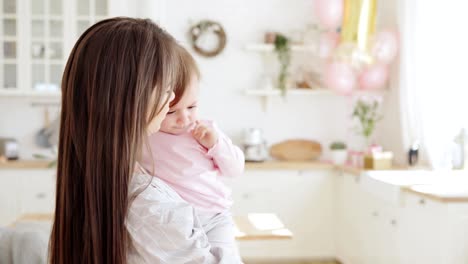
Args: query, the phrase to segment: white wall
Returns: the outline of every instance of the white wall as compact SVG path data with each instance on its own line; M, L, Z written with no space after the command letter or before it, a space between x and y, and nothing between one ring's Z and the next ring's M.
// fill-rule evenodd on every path
M264 71L264 66L261 54L244 50L245 44L261 42L265 31L273 30L288 33L303 29L306 25L314 22L313 5L313 0L294 0L290 1L278 0L235 1L231 0L216 1L204 0L197 1L183 0L167 1L166 7L167 11L163 26L182 43L189 46L186 34L190 25L202 19L210 19L220 22L223 26L227 33L228 41L225 50L217 57L208 59L195 55L203 76L201 85L202 91L201 111L204 116L216 120L225 131L235 138L239 138L244 128L253 127L261 127L264 131L269 144L290 138L302 138L315 139L325 143L334 139L345 138L347 125L346 116L346 99L340 97L327 95L311 96L289 96L286 102L281 98L272 98L269 110L264 113L260 98L244 95L243 90L255 87Z
M385 96L383 107L384 120L377 127L376 139L385 149L393 151L395 161L399 164L407 164L407 154L412 143L403 143L408 135L404 135L402 131L402 121L400 111L405 107L401 107L400 92L400 72L401 68L400 65L402 62L398 55L390 69L390 76L388 86L389 89ZM395 29L400 32L403 26L400 12L402 11L400 1L397 0L387 1L382 0L378 2L378 20L377 29Z
M203 75L200 109L202 116L216 120L222 129L238 143L243 129L250 127L259 127L263 129L268 143L272 144L282 140L293 138L301 138L319 140L325 148L330 141L340 139L352 141L356 136L350 129L351 99L332 95L300 96L289 96L286 101L280 98L272 98L270 110L264 113L260 98L243 94L244 89L255 88L264 69L261 55L244 50L244 45L263 41L263 32L273 30L288 34L298 30L304 29L306 25L314 22L313 0L258 0L254 1L240 0L197 0L171 0L162 5L165 9L162 25L181 43L188 46L186 34L191 24L203 19L210 19L220 22L226 31L228 40L225 50L217 57L208 59L194 55ZM21 142L23 156L27 158L33 152L33 135L42 125L42 109L33 109L24 99L10 100L0 99L0 136L14 136ZM161 10L154 10L154 17L161 16Z

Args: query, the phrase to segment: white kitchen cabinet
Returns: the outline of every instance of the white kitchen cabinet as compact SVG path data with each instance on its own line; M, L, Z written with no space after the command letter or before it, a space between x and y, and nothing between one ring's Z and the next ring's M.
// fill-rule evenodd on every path
M335 225L337 230L335 234L335 250L337 258L344 264L412 264L416 263L435 264L443 264L468 263L468 203L448 203L431 200L415 194L400 192L400 203L392 203L369 191L360 184L360 177L366 177L366 175L357 176L339 172L335 178L334 196L335 200Z
M250 170L240 177L226 182L232 188L234 201L233 213L243 215L250 213L276 213L293 235L293 239L289 240L263 241L240 241L240 249L243 257L260 258L296 258L333 257L333 245L332 218L333 214L332 193L332 171L290 171Z
M2 0L0 6L0 97L18 96L23 97L51 97L59 99L61 78L66 61L73 46L81 34L91 25L110 16L123 16L151 18L158 23L162 23L165 11L165 0L142 0L137 2L128 0Z
M465 203L447 203L430 200L414 194L405 194L403 219L401 229L400 238L402 259L401 263L407 264L414 263L445 264L459 263L462 264L468 263L468 205Z
M84 29L91 24L108 16L109 0L75 0L71 1L59 0L3 0L2 18L0 21L5 32L1 32L3 49L2 58L4 62L1 68L0 81L0 95L28 95L44 93L53 94L59 93L62 74L65 63L73 44Z
M16 218L19 213L19 201L17 197L17 191L16 187L20 180L15 170L0 170L0 226L2 226L10 223Z
M360 176L339 172L336 177L335 181L336 217L335 223L337 231L335 234L335 248L336 256L341 262L345 264L364 263L364 246L363 242L366 236L367 228L363 222L364 220L364 204L367 200L362 198L363 193L359 186Z
M400 227L400 232L399 239L400 243L401 263L407 264L414 263L443 264L443 247L445 247L443 242L444 233L447 227L444 223L444 219L447 215L446 209L444 204L423 198L417 195L404 193L404 198L402 212L402 219Z
M465 203L456 204L446 204L446 206L448 211L447 218L444 225L448 228L448 232L444 232L445 236L444 240L443 240L446 246L443 252L444 256L444 263L455 263L468 264L468 205Z
M335 254L337 258L343 263L349 263L349 260L346 259L347 255L347 246L350 239L347 235L346 221L345 216L349 214L345 212L347 209L345 206L345 197L344 193L345 189L344 177L344 173L338 172L333 180L334 185L333 192L334 194L333 199L334 215L333 219L334 233L334 238Z
M54 211L55 191L55 169L28 170L28 169L13 169L9 170L0 170L0 226L11 224L19 215L29 213L50 213Z
M401 215L398 207L362 191L363 202L361 203L363 206L363 218L361 223L362 227L361 229L364 235L362 243L363 243L363 259L361 263L378 264L389 264L400 263L399 259L398 244L398 239L400 219Z
M20 175L20 184L18 190L19 200L19 211L21 214L30 213L50 213L54 211L55 207L56 172L54 168L49 170L25 171Z

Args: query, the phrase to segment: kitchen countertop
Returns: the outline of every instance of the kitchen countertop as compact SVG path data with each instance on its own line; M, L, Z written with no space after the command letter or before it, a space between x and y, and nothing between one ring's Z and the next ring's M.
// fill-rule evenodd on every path
M286 161L269 160L261 162L245 162L245 170L311 170L332 169L336 166L329 162L319 161Z
M339 169L345 172L350 173L354 175L359 175L365 170L361 168L358 168L350 166L339 166L335 165L328 161L285 161L270 160L262 162L245 162L245 170L324 170ZM16 160L12 161L0 160L0 169L40 169L49 168L52 160Z
M468 203L468 189L462 189L464 190L459 189L458 190L459 186L454 186L447 188L437 186L433 185L422 186L414 185L415 186L402 187L403 192L412 193L424 197L441 202L446 203Z
M396 201L401 193L409 193L414 194L440 202L451 203L468 202L468 171L449 170L445 171L425 170L412 170L400 171L396 174L390 171L366 171L361 176L360 182L366 190L384 199Z
M245 167L246 170L338 170L357 177L362 177L366 180L371 180L375 183L368 188L375 192L379 192L377 185L386 185L397 189L402 192L416 194L424 197L442 202L468 202L468 171L455 171L437 172L426 169L420 170L411 170L401 167L396 167L391 170L385 171L375 171L344 165L335 165L327 161L280 161L271 160L263 162L246 162ZM0 160L0 169L49 169L51 160L24 160L10 161ZM446 177L448 174L458 176Z
M50 164L53 160L15 160L11 161L0 159L0 169L51 169Z

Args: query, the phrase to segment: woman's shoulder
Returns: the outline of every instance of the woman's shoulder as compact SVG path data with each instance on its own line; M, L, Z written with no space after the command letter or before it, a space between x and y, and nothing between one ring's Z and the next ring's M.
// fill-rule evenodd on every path
M132 178L130 182L130 187L129 192L130 196L136 199L150 200L162 202L184 202L184 200L178 195L174 189L170 187L167 183L157 177L155 177L145 173L137 172L139 173L134 173Z

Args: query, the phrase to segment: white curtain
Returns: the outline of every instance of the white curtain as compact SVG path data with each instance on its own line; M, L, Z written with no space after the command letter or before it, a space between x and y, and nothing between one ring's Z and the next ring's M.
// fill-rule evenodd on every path
M457 0L438 1L430 0L399 0L399 6L397 14L400 26L401 42L400 57L399 88L400 106L403 146L409 146L418 139L422 144L422 150L428 164L435 168L448 168L451 164L451 150L454 138L463 126L468 129L468 2Z

